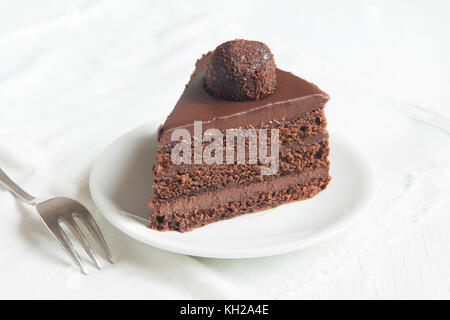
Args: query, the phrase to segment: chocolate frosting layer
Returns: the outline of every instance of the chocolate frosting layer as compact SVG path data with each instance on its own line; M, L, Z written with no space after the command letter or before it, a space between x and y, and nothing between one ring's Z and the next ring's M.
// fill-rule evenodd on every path
M171 141L171 132L178 128L188 129L193 135L193 127L194 121L202 121L202 129L215 128L221 130L233 128L245 128L249 126L257 126L261 123L276 119L289 119L298 117L314 109L322 107L329 100L329 96L315 85L288 72L276 68L278 86L276 91L264 99L253 101L229 101L214 97L207 93L205 89L205 81L207 66L211 57L211 51L196 62L196 68L182 95L161 129L159 138L161 143L167 143Z

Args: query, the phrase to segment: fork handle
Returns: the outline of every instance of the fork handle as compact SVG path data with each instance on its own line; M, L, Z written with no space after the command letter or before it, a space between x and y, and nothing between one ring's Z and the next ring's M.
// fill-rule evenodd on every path
M36 199L21 188L7 176L5 172L0 168L0 185L2 185L22 200L31 205L35 205L36 203Z

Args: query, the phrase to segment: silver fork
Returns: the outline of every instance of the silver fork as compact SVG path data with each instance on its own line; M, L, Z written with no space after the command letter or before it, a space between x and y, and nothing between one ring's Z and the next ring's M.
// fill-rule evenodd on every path
M101 265L98 259L75 220L75 217L82 221L87 228L96 239L104 250L110 263L113 263L112 257L105 240L97 224L88 210L80 203L72 199L60 197L55 198L44 201L40 201L26 192L10 179L0 167L0 184L4 186L19 198L29 204L35 206L42 220L51 233L77 266L78 266L83 274L87 274L86 267L78 254L65 231L60 227L63 222L76 236L86 252L98 269L101 269Z

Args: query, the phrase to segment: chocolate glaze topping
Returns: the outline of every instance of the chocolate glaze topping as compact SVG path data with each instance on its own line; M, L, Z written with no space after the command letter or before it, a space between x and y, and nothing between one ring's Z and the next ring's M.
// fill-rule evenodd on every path
M218 46L214 51L208 65L207 69L205 85L208 92L212 95L226 100L243 101L248 101L261 99L275 92L276 88L276 67L273 56L269 48L262 42L237 39L239 40L228 41Z
M204 86L208 65L213 52L210 52L197 61L195 70L181 97L159 132L160 143L167 143L171 141L171 132L178 128L188 129L193 135L193 127L194 121L202 121L203 131L213 127L221 130L231 128L245 128L252 124L256 126L261 123L275 119L291 119L299 117L308 112L324 105L330 97L315 85L288 72L276 68L277 80L277 91L263 99L251 101L229 101L209 95Z

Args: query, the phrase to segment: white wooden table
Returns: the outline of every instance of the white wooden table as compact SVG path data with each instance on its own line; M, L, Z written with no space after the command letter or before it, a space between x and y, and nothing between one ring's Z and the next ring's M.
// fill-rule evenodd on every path
M0 2L0 166L27 189L43 196L64 195L77 197L94 210L87 185L90 164L108 143L125 132L153 118L167 115L180 94L197 58L223 41L235 38L258 39L270 45L279 66L317 83L333 97L327 111L331 129L351 138L372 158L377 169L378 184L375 202L366 218L347 233L322 245L297 253L264 259L224 261L181 256L145 246L116 231L96 212L118 262L100 272L90 267L90 276L84 277L74 268L41 224L33 210L14 199L8 192L0 189L0 298L293 298L297 299L350 298L366 299L409 298L450 298L450 92L449 1L444 1L330 1L295 1L282 3L231 1L215 4L208 1L195 7L191 2L107 1L30 1Z

